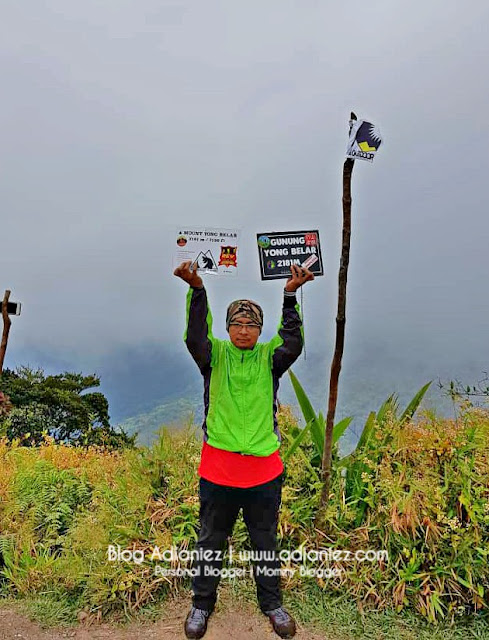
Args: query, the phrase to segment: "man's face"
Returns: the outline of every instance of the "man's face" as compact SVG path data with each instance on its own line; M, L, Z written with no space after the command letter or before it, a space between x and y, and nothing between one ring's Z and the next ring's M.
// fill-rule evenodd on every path
M243 349L253 349L257 341L260 334L260 327L252 322L250 319L242 317L229 325L229 334L232 344L238 348Z

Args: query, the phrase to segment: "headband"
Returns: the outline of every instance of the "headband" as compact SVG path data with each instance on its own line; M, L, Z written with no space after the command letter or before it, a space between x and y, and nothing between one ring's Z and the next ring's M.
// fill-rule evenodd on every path
M242 318L247 318L255 325L259 326L261 330L263 323L263 312L260 306L255 301L243 299L245 300L236 300L230 303L227 310L226 321L226 329L229 331L230 324Z

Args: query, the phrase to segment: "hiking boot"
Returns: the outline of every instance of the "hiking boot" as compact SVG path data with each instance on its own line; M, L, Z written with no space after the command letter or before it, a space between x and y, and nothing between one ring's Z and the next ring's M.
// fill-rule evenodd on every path
M296 625L294 620L282 606L281 607L271 610L263 612L270 620L276 634L285 639L292 638L296 632Z
M208 619L212 612L207 610L200 609L193 606L192 607L185 621L184 628L185 634L188 639L196 640L202 638L206 632Z

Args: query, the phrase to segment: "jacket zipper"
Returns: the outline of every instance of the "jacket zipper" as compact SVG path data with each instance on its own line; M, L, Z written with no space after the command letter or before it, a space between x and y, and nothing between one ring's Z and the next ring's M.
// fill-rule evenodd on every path
M243 407L242 414L244 417L244 408L245 404L244 399L244 372L243 374L244 366L244 352L242 352L241 357L241 376L243 388L242 393ZM244 418L243 423L243 450L246 448L245 425L246 421ZM243 451L242 455L244 455Z

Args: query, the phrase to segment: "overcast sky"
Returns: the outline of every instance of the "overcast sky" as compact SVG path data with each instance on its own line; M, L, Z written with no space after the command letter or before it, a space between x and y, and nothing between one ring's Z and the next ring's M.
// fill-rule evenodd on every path
M170 274L176 224L239 228L242 234L239 277L212 279L208 286L217 335L224 338L224 312L230 299L249 296L264 303L266 338L277 325L283 281L260 283L255 236L256 232L316 228L320 231L326 275L305 286L305 324L310 347L332 355L341 233L341 179L350 110L380 126L385 141L373 165L356 161L353 178L352 243L348 286L346 359L354 349L409 354L458 366L469 360L482 368L489 355L489 222L488 218L489 4L485 1L436 0L349 2L262 0L235 1L93 0L4 0L0 25L0 122L1 171L0 288L12 290L11 300L23 302L22 316L14 319L6 365L15 367L32 347L58 351L75 363L91 362L121 345L155 342L173 345L182 340L186 286Z

